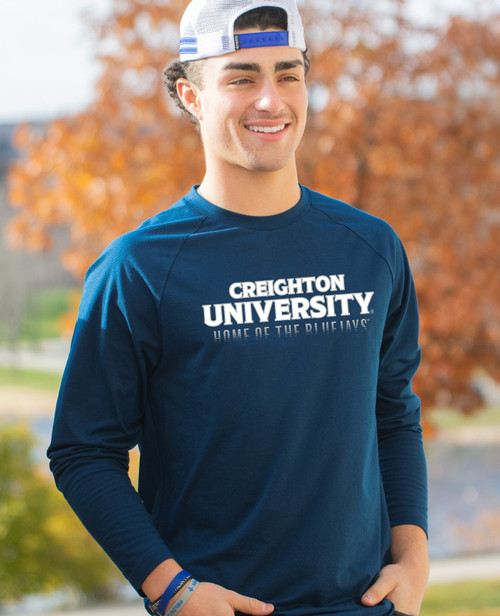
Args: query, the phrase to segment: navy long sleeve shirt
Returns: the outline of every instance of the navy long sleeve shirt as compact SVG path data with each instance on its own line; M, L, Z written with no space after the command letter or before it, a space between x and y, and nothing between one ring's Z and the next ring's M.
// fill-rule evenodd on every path
M303 188L300 203L282 214L265 217L246 216L224 210L204 200L195 189L169 209L113 242L88 272L73 341L60 392L49 455L56 482L80 518L136 589L161 561L173 557L200 581L210 581L276 605L275 613L287 616L344 615L383 616L393 612L388 600L372 608L363 607L359 599L383 566L390 562L391 526L402 524L427 525L426 475L418 398L412 393L411 381L420 361L417 302L410 269L401 243L389 225L350 206ZM141 452L139 494L128 478L128 451L138 444Z

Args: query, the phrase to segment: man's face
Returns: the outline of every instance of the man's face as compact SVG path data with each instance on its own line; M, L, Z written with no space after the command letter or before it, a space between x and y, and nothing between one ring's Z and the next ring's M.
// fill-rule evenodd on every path
M203 68L203 87L199 92L199 110L198 115L208 170L216 165L221 172L230 172L232 167L241 167L251 171L268 172L278 171L295 162L294 155L302 137L305 126L307 111L307 98L303 58L300 50L287 47L260 48L242 49L234 53L205 60Z

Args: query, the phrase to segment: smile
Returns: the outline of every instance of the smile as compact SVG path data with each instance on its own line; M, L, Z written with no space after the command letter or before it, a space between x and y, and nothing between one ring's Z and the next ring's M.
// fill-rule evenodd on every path
M248 129L253 132L264 133L276 133L280 132L284 130L286 126L285 124L281 124L283 125L273 126L263 126L251 125L247 126Z

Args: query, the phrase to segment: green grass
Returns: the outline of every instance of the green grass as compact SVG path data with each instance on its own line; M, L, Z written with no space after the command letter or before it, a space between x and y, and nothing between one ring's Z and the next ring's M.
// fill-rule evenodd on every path
M61 379L61 375L40 372L29 370L23 370L15 368L0 367L0 386L23 387L47 390L52 391L58 391Z
M442 585L432 585L428 587L421 611L419 616L440 616L476 613L480 616L481 612L497 608L500 615L500 583L497 579L493 581L473 581Z
M23 317L20 332L20 339L26 341L33 341L58 337L60 336L60 325L59 321L60 317L69 311L71 298L74 288L55 287L35 291L29 295Z
M427 419L433 425L441 429L453 429L465 427L500 426L500 407L491 407L479 410L472 414L466 415L452 409L434 410L429 412Z

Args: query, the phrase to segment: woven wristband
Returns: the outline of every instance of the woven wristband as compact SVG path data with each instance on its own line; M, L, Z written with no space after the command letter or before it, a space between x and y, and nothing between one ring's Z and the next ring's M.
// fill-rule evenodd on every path
M155 611L162 616L164 615L167 606L177 590L180 584L186 580L186 579L192 577L189 573L182 569L173 579L164 592L157 606Z
M193 579L189 584L184 590L176 602L173 606L165 616L175 616L187 602L191 597L199 582Z

